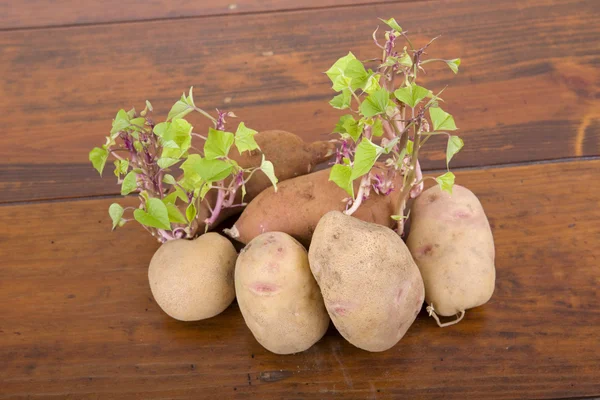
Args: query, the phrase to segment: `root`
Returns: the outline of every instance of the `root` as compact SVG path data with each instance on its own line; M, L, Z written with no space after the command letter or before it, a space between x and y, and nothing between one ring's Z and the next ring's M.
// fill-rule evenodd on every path
M239 231L235 225L230 229L224 229L223 232L230 237L234 239L240 238L239 237Z
M445 327L453 325L461 321L463 318L465 314L465 310L459 311L461 312L457 314L456 313L457 317L455 320L444 323L441 323L439 318L435 311L433 304L432 304L426 307L426 309L429 315L430 316L434 318L439 327Z

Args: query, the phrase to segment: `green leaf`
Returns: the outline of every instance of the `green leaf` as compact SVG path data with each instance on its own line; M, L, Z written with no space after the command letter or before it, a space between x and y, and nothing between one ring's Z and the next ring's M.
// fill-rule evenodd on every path
M332 89L337 92L347 89L351 86L352 80L351 78L341 74L336 79L333 84Z
M413 141L409 139L407 142L406 148L407 154L411 154L413 153L413 149L414 143Z
M351 99L351 93L349 89L344 89L341 94L335 96L329 103L334 108L342 110L350 107Z
M157 136L162 137L163 137L166 131L170 128L171 124L171 122L161 122L154 126L153 131Z
M186 209L186 217L190 224L196 217L197 213L197 211L194 202L191 202Z
M168 114L167 119L174 121L178 119L183 118L194 110L193 106L188 105L185 100L178 100L172 107ZM182 97L185 99L185 96Z
M135 125L138 127L144 127L145 123L146 123L146 119L142 117L138 117L138 118L131 119L129 123L131 125Z
M230 149L234 142L234 134L230 132L221 131L210 128L209 129L208 137L204 146L204 154L206 158L210 160L215 159L222 157L226 157L228 154Z
M341 133L339 134L347 133L345 128L344 125L346 121L350 120L354 121L354 117L350 114L346 114L346 115L341 116L333 131L335 133Z
M135 172L131 171L125 177L122 183L121 190L121 195L125 196L134 191L137 187L137 175Z
M127 160L115 160L114 162L115 168L114 173L118 178L122 175L126 174L129 166L129 161Z
M412 83L411 86L405 87L398 89L394 92L395 97L400 101L408 105L413 108L421 101L425 98L430 94L429 90L425 88Z
M202 185L198 194L198 195L201 199L205 199L204 198L208 192L212 189L210 182L205 183L207 184Z
M109 154L108 150L101 148L96 147L90 151L89 155L89 159L95 169L99 172L100 176L102 176L102 173Z
M439 185L441 189L442 190L446 191L451 194L455 179L455 175L451 172L450 173L449 171L444 174L434 179L436 180L436 181Z
M456 74L458 73L458 70L461 62L460 58L456 58L458 59L447 60L445 61L450 69Z
M378 118L376 118L372 126L372 135L376 137L379 137L383 135L383 129L382 120Z
M389 103L389 92L385 89L382 88L369 94L367 98L361 103L360 110L363 116L367 117L371 117L375 115L385 113L387 107Z
M368 173L372 168L377 160L383 149L364 137L357 147L355 152L354 161L352 169L351 180L354 180Z
M450 161L453 157L456 154L463 148L464 144L463 140L459 137L457 136L451 135L448 140L446 154L447 167L448 166Z
M355 143L359 138L362 133L363 129L363 128L352 116L351 118L347 118L344 123L343 127L345 131L353 140Z
M171 228L169 221L168 211L166 206L160 199L154 198L150 198L146 203L146 210L138 209L134 210L134 218L143 225L160 229L170 230Z
M168 204L168 203L175 204L178 197L178 194L175 192L173 192L169 194L162 199L163 203ZM184 200L187 201L187 199Z
M368 94L370 94L380 89L381 89L381 87L379 83L379 75L377 74L372 74L368 76L368 77L365 81L364 85L360 87L362 88L362 90Z
M151 103L149 102L151 101L146 100L146 102L145 102L147 110L151 112L153 111L153 107Z
M277 184L278 180L275 174L273 165L270 161L266 161L265 158L264 153L262 156L262 160L260 168L263 173L268 177L272 184L274 188L275 192L277 192Z
M167 168L177 163L182 156L188 151L191 146L191 132L193 128L191 124L184 119L178 119L170 123L163 126L156 131L156 126L155 129L155 133L161 137L161 144L164 146L158 163L161 168Z
M351 60L356 60L356 58L350 51L347 55L339 59L331 66L329 70L325 72L330 79L333 84L339 76L343 74L346 68Z
M390 218L396 221L400 221L398 220L404 219L404 216L398 215L391 215Z
M176 184L176 180L175 179L172 175L168 174L165 174L163 177L162 181L167 184L174 185Z
M352 173L352 167L348 165L335 164L332 168L330 172L329 181L332 181L354 198L353 181L351 177Z
M121 109L116 115L114 120L113 120L111 132L111 136L114 135L128 127L130 123L129 122L130 118L128 114L125 110Z
M122 206L117 203L112 203L109 208L109 214L111 218L112 222L112 230L114 230L117 226L121 220L122 217L124 213L124 210Z
M188 202L188 197L184 190L178 186L176 186L175 189L176 196L180 199L185 202Z
M411 56L408 53L404 52L402 56L398 59L398 64L399 64L406 67L412 67L413 65L413 60Z
M172 223L176 223L185 224L187 223L186 217L182 214L178 207L172 203L168 202L165 202L163 198L163 204L164 202L167 209L169 221Z
M216 159L208 159L200 157L198 154L191 154L181 166L181 168L184 172L185 179L196 183L220 181L230 175L233 167L230 163Z
M241 201L243 204L244 198L247 192L246 190L245 183L243 183L241 187L241 191L242 195L241 197Z
M391 19L386 20L379 18L380 20L389 26L389 27L398 32L402 32L402 28L400 26L396 21L394 18L389 18Z
M195 107L195 105L193 97L193 86L191 86L189 90L189 94L187 99L186 100L187 104L193 107Z
M246 127L244 122L240 122L236 131L235 136L235 145L237 149L240 154L246 151L251 151L255 150L260 149L254 138L257 131Z
M369 75L365 69L364 65L359 60L355 59L349 61L344 72L344 76L351 78L350 86L354 90L361 88L363 88L368 81Z
M175 164L181 160L179 158L161 157L157 162L158 166L163 169L165 169Z
M452 116L448 113L444 111L440 108L433 108L429 108L430 117L433 123L434 131L442 130L447 131L452 131L457 129L455 122Z

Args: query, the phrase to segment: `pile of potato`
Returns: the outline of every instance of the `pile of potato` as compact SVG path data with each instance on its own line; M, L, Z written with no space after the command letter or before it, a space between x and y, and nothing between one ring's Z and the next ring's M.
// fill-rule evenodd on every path
M321 210L321 217L309 234L304 228L289 226L288 232L268 231L249 236L247 244L238 255L230 241L216 233L207 233L192 241L176 240L165 243L152 258L149 269L150 287L157 302L168 315L181 321L194 321L212 317L226 309L236 297L245 322L257 341L268 350L280 354L296 353L308 349L324 335L331 319L339 332L350 343L364 350L375 352L390 349L404 336L426 302L429 313L442 327L460 321L466 310L486 303L493 293L495 284L494 247L490 226L479 200L466 188L455 185L452 196L435 186L422 193L413 203L411 213L411 230L406 243L387 226L361 220L338 211ZM438 316L457 316L453 321L442 323ZM309 244L308 252L297 239Z

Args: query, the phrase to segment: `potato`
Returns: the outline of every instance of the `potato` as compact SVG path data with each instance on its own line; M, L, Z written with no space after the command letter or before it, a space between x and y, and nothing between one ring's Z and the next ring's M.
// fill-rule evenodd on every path
M195 321L212 317L224 311L231 303L235 297L233 277L237 254L231 242L217 233L207 233L191 241L182 239L168 241L161 246L151 259L148 274L151 291L157 303L169 316L182 321Z
M309 251L309 260L311 269L321 290L327 310L334 324L343 337L355 346L368 351L377 352L389 349L401 339L414 321L423 304L424 296L424 286L419 271L402 239L393 231L386 227L361 221L337 211L331 211L321 218L314 233Z
M309 348L325 334L329 324L329 319L318 287L310 271L306 250L288 234L277 232L271 232L256 237L242 250L236 264L235 275L235 286L238 304L247 325L259 343L273 353L286 354L301 352Z
M271 188L266 189L249 204L232 228L225 231L230 237L243 243L247 243L255 237L264 232L279 231L290 234L304 245L308 246L315 228L322 216L333 210L343 211L347 204L341 200L348 197L347 193L333 182L329 181L330 168L279 183L277 193ZM397 212L401 181L401 176L397 175L396 188L389 196L379 195L372 191L370 197L362 203L353 216L359 219L391 227L395 225L395 221L389 217ZM359 179L355 183L355 192L358 191Z
M425 191L415 200L411 210L411 229L407 240L407 244L421 272L425 285L426 301L437 315L450 316L458 314L464 315L465 310L484 304L491 298L495 287L494 244L491 229L481 204L474 194L462 186L454 185L452 195L435 186Z
M266 159L273 163L275 173L280 182L289 179L310 173L316 165L327 160L335 151L335 143L327 141L319 141L311 143L306 143L298 136L289 132L278 130L261 131L255 135L255 139ZM205 227L204 220L210 217L210 211L207 204L214 206L217 198L217 190L211 190L200 204L197 219L192 226L192 232L203 231ZM249 202L260 193L272 185L267 176L261 172L254 174L246 186L247 192L243 202ZM235 147L230 150L229 156L243 168L260 167L262 160L262 155L259 151L239 153ZM241 207L223 209L213 227L213 228L228 217L239 213L244 209ZM241 191L238 191L235 204L241 203Z

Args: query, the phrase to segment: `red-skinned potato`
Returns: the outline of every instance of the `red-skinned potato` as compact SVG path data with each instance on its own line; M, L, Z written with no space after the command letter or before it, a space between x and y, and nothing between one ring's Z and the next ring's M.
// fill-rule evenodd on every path
M332 210L343 211L346 207L346 203L342 200L348 197L347 193L333 182L329 181L330 168L279 183L277 193L271 188L267 189L257 196L246 208L232 228L225 231L231 238L246 244L255 237L265 232L274 231L281 231L289 234L306 246L310 244L311 238L314 230L321 217ZM402 179L399 173L394 182L395 188L393 192L387 196L377 194L372 190L369 198L363 202L353 216L361 220L386 226L392 228L396 222L389 217L397 212L398 200ZM359 180L355 180L355 193L358 192Z
M314 233L309 251L309 261L312 272L321 290L327 310L334 324L342 336L352 344L362 349L373 352L383 351L392 347L403 337L421 309L424 298L424 287L420 273L402 239L392 230L383 226L362 221L337 211L333 211L326 214L319 222Z
M272 352L279 354L297 353L308 349L324 335L329 325L329 317L325 309L320 291L311 273L306 250L297 241L287 234L279 232L270 232L256 237L242 251L236 263L235 276L235 285L238 304L247 325L259 343Z
M415 200L411 210L411 229L407 240L407 244L421 272L425 284L426 300L432 312L442 316L453 316L457 314L462 318L465 310L482 305L490 299L493 293L495 284L495 268L494 264L495 252L493 238L490 226L482 206L476 196L470 190L458 185L454 185L452 194L441 190L437 185L425 191Z

